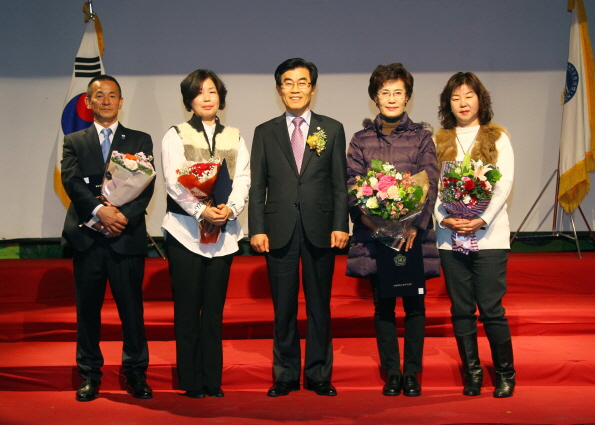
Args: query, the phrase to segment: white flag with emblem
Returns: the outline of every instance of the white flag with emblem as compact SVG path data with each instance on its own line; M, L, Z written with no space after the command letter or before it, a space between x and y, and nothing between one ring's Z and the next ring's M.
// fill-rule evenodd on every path
M595 170L595 161L593 156L595 152L595 91L593 55L591 47L587 25L587 19L583 0L569 0L567 9L572 10L572 18L564 100L561 138L560 143L560 162L559 166L560 178L558 199L566 212L570 213L577 208L590 189L590 172Z

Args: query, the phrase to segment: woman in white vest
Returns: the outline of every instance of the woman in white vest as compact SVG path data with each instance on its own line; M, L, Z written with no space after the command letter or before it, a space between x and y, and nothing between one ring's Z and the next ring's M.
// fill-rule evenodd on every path
M168 255L174 303L174 324L176 340L176 358L180 389L185 391L184 395L193 398L224 397L221 387L223 358L222 351L222 318L233 254L238 250L238 242L244 235L237 218L242 212L247 202L250 183L249 153L242 137L237 129L223 126L216 115L219 110L224 109L227 90L219 77L212 71L200 69L188 75L181 83L181 91L186 109L194 114L189 121L170 128L162 140L162 164L167 193L167 210L162 225ZM226 202L215 206L199 199L178 183L178 171L186 161L206 163L214 158L225 159L224 164L232 180L230 193ZM200 243L199 224L203 221L221 228L221 234L215 243Z

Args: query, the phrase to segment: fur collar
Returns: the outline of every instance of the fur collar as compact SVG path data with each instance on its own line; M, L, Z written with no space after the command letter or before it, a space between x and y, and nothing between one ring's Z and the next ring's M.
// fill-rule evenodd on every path
M471 152L471 159L479 159L489 164L496 164L498 160L498 152L496 148L496 143L502 133L508 134L506 129L494 123L491 122L481 126L477 135L475 143ZM456 159L458 148L456 141L456 128L450 129L439 129L436 133L436 147L438 159L441 168L444 161L455 161Z

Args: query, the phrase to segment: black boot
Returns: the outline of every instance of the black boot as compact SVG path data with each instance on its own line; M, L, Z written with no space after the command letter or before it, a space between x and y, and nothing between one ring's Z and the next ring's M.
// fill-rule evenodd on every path
M476 396L480 395L483 378L483 371L479 359L478 350L477 333L464 336L456 336L456 338L459 354L462 361L463 369L464 387L463 394L467 396Z
M513 354L511 340L500 343L490 343L490 347L492 352L492 356L496 378L496 384L493 396L499 398L511 397L513 394L514 388L516 384Z

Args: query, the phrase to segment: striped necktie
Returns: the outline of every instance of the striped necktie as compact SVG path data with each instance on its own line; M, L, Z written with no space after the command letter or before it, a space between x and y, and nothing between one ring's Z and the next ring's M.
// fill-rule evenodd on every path
M293 119L294 129L291 138L291 143L294 156L298 172L300 172L305 148L304 143L303 134L300 127L305 120L301 117L297 117Z

